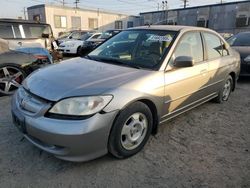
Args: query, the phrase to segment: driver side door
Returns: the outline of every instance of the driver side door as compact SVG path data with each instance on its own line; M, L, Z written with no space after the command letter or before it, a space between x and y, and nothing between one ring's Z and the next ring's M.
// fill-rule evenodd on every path
M165 90L164 115L161 121L165 121L181 113L186 111L186 110L195 106L205 100L207 95L204 88L205 88L208 81L208 63L204 61L204 48L201 36L201 33L197 31L198 32L190 32L184 33L177 44L170 60L167 66L164 77L165 81ZM194 65L190 67L180 68L175 67L174 64L175 59L181 56L187 56L192 57L194 61Z

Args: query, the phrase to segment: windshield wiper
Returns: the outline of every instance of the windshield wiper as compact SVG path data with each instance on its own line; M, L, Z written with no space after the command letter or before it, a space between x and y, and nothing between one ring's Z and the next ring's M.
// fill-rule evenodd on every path
M137 65L135 65L131 63L127 63L120 61L117 59L107 58L109 59L104 58L100 58L99 60L107 63L119 64L125 66L134 68L139 69L143 68Z
M128 63L124 63L124 62L117 60L119 59L105 58L94 57L92 56L87 55L83 57L85 58L96 61L101 62L116 64L119 64L125 66L134 68L138 69L142 69L142 67L140 67L140 66Z

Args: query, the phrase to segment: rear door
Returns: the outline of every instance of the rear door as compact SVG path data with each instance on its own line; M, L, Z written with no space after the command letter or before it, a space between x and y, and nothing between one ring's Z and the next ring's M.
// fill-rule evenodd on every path
M230 57L229 51L224 48L224 44L220 37L213 33L205 32L203 32L202 35L204 39L206 52L206 57L205 57L208 64L208 75L210 79L209 80L207 90L208 93L218 92L222 86L223 82L225 79L228 73L229 68L227 67L234 63L234 59L231 55Z
M208 64L204 60L204 56L203 45L201 36L200 32L189 32L184 34L177 45L168 64L167 70L165 73L165 107L164 105L165 114L164 119L168 119L170 117L180 113L200 102L207 97L207 93L203 91L207 84L208 80L207 72L208 70ZM189 56L193 58L195 63L194 66L185 68L175 68L173 65L174 59L180 56Z

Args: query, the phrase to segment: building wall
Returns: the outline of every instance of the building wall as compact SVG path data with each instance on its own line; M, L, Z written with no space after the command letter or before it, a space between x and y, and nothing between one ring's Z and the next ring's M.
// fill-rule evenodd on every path
M205 20L206 24L204 25L219 32L223 32L236 33L243 31L250 30L250 1L241 2L229 3L205 6L198 7L194 7L183 9L179 9L164 11L159 11L144 13L140 13L141 19L141 26L150 23L156 23L153 21L157 20L161 24L171 24L176 22L177 25L198 26L198 21ZM247 19L247 25L243 26L237 26L237 19L241 15L246 15Z
M39 16L40 22L46 23L46 17L45 10L44 6L40 6L42 7L39 7L35 9L28 9L28 19L30 20L34 20L34 16Z
M97 30L102 32L103 31L110 29L115 29L115 21L122 21L122 28L126 30L128 21L129 21L133 22L133 26L138 26L140 25L140 21L139 17L132 16L120 14L105 12L97 10L95 11L93 10L77 9L77 11L73 8L65 8L58 6L53 6L45 5L45 7L43 8L36 7L32 8L32 7L28 8L28 11L29 19L33 19L33 17L35 14L41 13L41 17L42 17L41 21L45 21L46 23L50 24L53 30L55 36L57 36L59 32L69 31L70 30L74 29L91 30L91 28L89 28L89 18L96 19L98 20L98 26ZM55 16L62 16L66 17L66 23L67 23L65 28L60 27L56 27L55 22ZM80 28L73 28L72 25L72 17L80 17L81 21L81 25Z

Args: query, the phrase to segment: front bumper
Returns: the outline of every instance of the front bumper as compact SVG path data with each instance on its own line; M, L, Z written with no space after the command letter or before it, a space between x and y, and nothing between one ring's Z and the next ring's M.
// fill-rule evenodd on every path
M44 116L46 112L50 105L48 103L36 113L32 113L23 109L20 104L19 98L17 93L13 96L12 103L12 113L15 124L20 128L20 125L16 121L17 117L22 117L24 122L21 129L26 139L39 148L45 151L54 155L58 158L71 161L87 161L101 156L107 153L107 147L109 134L114 120L117 114L117 111L112 112L108 113L98 113L87 119L83 120L63 120L48 118Z
M76 54L77 53L76 49L69 48L63 47L59 47L57 50L63 53L68 54Z

